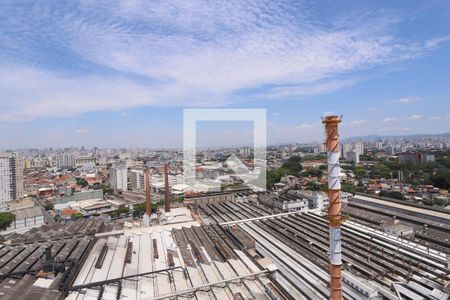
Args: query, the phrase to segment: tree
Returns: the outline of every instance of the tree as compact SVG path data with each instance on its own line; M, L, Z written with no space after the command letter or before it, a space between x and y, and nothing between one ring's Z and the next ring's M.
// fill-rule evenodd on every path
M354 171L355 176L359 179L364 178L367 174L366 170L364 168L360 167L356 167Z
M283 168L279 168L271 171L268 171L266 177L266 183L267 189L271 189L275 183L279 182L280 181L282 176L284 176L287 172L287 170Z
M76 178L76 182L78 186L79 185L83 187L85 187L89 185L89 183L83 178Z
M446 202L444 199L440 198L435 198L434 200L433 198L433 203L436 205L441 206L443 206L447 203Z
M431 176L430 179L433 185L440 188L445 189L450 189L450 170L446 169L448 170L442 170L438 171L435 175Z
M383 178L389 178L391 177L391 173L392 171L389 167L384 164L378 164L374 166L373 171L373 175L382 177Z
M133 217L139 217L143 215L145 213L146 207L145 203L141 203L133 206Z
M379 194L380 197L384 197L397 199L402 200L406 200L406 199L401 192L393 191L389 191L381 190Z
M6 230L12 223L15 219L15 215L9 212L1 212L0 215L0 231Z
M309 182L307 186L308 188L308 190L315 191L319 191L323 189L323 186L314 181L310 181L312 182Z
M310 176L319 178L320 179L323 175L323 170L316 168L311 168L301 173L301 176L306 177Z
M302 172L303 168L301 164L301 157L295 155L293 156L292 156L283 164L281 168L285 169L287 172L288 173L292 175L298 175L301 170Z
M102 186L103 194L111 194L113 193L113 189L108 185L109 186Z
M45 210L49 211L54 209L54 204L49 202L46 202L45 207L44 205Z
M71 219L76 220L83 218L83 214L78 212L79 213L75 213L71 214Z
M353 185L351 185L347 183L342 183L341 186L341 190L348 193L355 194L357 192L357 188Z
M122 214L127 214L129 212L129 208L125 206L122 206L117 209L109 213L110 216L113 217L118 217Z

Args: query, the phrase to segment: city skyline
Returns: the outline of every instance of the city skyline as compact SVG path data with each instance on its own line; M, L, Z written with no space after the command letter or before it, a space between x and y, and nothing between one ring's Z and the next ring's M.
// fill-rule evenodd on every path
M445 13L450 8L448 3L410 1L405 5L390 2L336 4L332 2L319 5L290 2L254 2L251 7L239 1L220 6L213 3L166 2L149 6L142 2L104 2L71 4L57 3L20 3L7 1L1 4L0 15L0 106L0 137L3 149L79 145L105 147L180 147L182 143L182 108L190 107L267 108L268 144L321 141L323 132L320 116L332 112L344 116L341 131L343 137L366 135L401 135L417 133L442 133L450 131L449 89L447 82L450 77L450 22ZM210 141L218 131L225 144L235 141L237 131L227 125L216 131L205 129L204 138ZM242 139L248 138L243 131Z

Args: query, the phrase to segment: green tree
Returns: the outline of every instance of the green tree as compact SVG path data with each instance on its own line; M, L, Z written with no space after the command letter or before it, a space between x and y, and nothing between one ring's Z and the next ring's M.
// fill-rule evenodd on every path
M436 205L441 206L443 206L447 203L446 202L444 199L440 198L435 198L434 200L433 198L433 203Z
M76 182L78 186L79 185L83 187L86 187L90 184L83 178L76 178Z
M384 197L397 199L402 200L406 200L406 199L401 192L393 191L389 191L381 190L379 194L380 197Z
M301 164L301 157L295 155L293 156L292 156L283 164L281 168L286 170L290 175L298 175L300 171L302 171L303 168Z
M103 194L111 194L113 193L113 189L108 185L109 186L102 186Z
M15 215L9 212L0 212L0 231L3 231L7 229L12 223L15 219Z
M358 191L356 187L353 185L351 185L347 183L342 183L341 186L341 190L348 193L354 194Z
M145 212L146 208L145 203L141 203L133 206L133 217L138 217L142 216Z
M307 186L308 188L308 190L317 191L323 190L323 187L320 183L319 185L316 181L312 181L310 182L309 182Z
M431 176L430 179L433 185L439 188L446 189L450 189L450 170L442 168L442 169L437 172L436 174Z
M354 171L355 176L359 179L363 178L367 176L367 171L362 167L356 167Z
M374 166L373 171L373 175L382 177L383 178L390 178L391 176L392 171L389 167L384 164L378 164Z
M268 171L266 177L266 181L267 189L268 189L272 188L274 184L280 181L282 176L284 176L287 174L287 170L283 168L279 168L271 171Z
M113 217L118 217L122 214L125 213L125 214L129 212L129 208L125 206L122 206L117 209L109 213L110 216Z
M45 207L44 205L45 210L49 211L54 209L54 204L50 202L46 202Z
M77 213L75 213L71 214L71 219L76 220L83 218L83 214L79 212Z
M306 177L310 176L320 178L323 176L323 170L322 170L319 168L311 168L301 173L301 176Z

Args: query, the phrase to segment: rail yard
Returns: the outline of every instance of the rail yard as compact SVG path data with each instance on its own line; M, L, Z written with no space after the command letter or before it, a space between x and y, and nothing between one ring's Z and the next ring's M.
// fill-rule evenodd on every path
M194 226L187 228L147 232L138 234L132 233L118 237L100 238L96 243L70 289L67 299L194 299L270 299L269 295L279 292L264 275L267 271L263 270L244 253L224 232L218 225L213 226Z
M24 234L7 236L0 246L0 299L242 299L329 299L329 239L328 222L319 211L280 213L255 202L226 201L228 202L195 205L189 209L173 209L173 223L126 229L116 223L96 220L82 220L65 224L47 225ZM342 209L351 219L342 225L342 278L344 299L426 299L447 300L449 296L448 233L445 220L414 215L405 208L390 209L388 203L382 208L355 199ZM384 226L400 218L402 226L413 227L414 234L408 237L387 232ZM405 215L414 217L406 222Z
M445 253L409 240L400 238L371 227L364 226L357 222L351 221L343 224L343 239L344 299L370 299L376 296L388 299L398 299L398 292L403 299L445 299L449 296L447 287L449 278L448 261ZM300 213L283 217L271 218L267 209L254 204L240 203L219 203L200 206L202 213L209 222L226 223L229 227L232 222L246 218L247 222L237 222L235 226L239 226L256 241L256 254L270 258L279 268L282 276L277 277L281 285L291 292L295 299L327 299L328 295L328 241L329 237L327 223L320 215L313 213ZM267 219L251 220L269 214Z

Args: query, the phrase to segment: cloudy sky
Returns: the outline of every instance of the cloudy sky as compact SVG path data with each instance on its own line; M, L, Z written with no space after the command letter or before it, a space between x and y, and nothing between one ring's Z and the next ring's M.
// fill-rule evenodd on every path
M182 145L182 108L267 108L269 143L318 141L324 138L319 116L332 112L344 115L342 136L450 132L450 3L446 1L319 1L192 1L188 0L166 1L131 0L127 1L33 1L5 0L0 2L0 148L63 146L121 146L169 147ZM230 143L248 137L249 128L239 130L236 125L208 126L202 132L204 140L212 139Z

